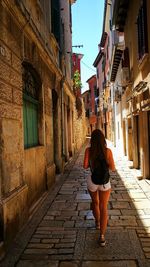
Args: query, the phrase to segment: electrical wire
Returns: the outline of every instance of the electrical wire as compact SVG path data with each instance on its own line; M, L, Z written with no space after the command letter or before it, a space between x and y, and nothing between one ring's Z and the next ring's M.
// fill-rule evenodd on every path
M81 60L81 64L82 62L83 64L84 65L89 69L96 73L96 70L95 70L90 67L84 62Z

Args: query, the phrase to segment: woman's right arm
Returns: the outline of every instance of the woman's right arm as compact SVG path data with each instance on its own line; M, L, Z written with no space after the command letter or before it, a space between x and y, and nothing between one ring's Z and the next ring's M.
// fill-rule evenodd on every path
M86 148L84 156L84 159L83 168L87 169L89 166L89 148Z

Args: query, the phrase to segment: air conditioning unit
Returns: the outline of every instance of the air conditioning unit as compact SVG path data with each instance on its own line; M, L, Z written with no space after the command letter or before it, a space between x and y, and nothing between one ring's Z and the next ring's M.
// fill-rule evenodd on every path
M129 67L123 67L121 71L121 80L122 86L127 86L130 81L130 76Z

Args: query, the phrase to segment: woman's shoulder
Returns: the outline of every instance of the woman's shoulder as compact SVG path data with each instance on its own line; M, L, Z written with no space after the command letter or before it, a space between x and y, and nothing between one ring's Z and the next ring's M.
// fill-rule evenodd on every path
M107 147L107 155L111 155L110 154L112 155L112 150L111 149Z
M107 151L111 151L112 150L108 147L107 146Z

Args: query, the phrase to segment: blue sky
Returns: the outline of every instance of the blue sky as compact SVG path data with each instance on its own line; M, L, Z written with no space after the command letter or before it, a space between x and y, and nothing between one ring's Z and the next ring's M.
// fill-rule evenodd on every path
M93 63L98 53L98 45L100 42L102 31L103 23L104 1L105 0L77 0L72 6L72 45L83 45L83 48L74 48L73 46L73 52L78 53L80 53L84 55L81 61L81 81L83 86L82 91L83 92L88 89L88 85L86 82L92 75L96 74L96 70L94 66L93 67Z

